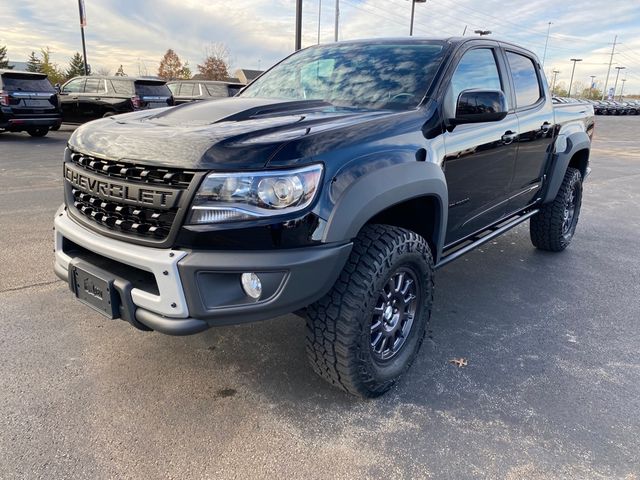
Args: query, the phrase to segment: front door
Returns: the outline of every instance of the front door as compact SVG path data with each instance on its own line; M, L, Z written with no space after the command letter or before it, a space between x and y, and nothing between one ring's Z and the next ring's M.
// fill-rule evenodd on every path
M60 94L60 98L63 121L75 123L80 122L78 109L79 95L84 89L86 78L80 77L81 78L76 78L66 83L62 88Z
M445 149L446 153L443 165L449 193L449 209L446 244L451 244L497 221L505 215L509 196L509 188L517 154L518 118L511 107L507 116L503 121L458 125L444 134ZM445 96L444 111L447 116L454 115L457 98L464 89L506 90L507 81L500 73L496 59L496 51L492 48L482 47L469 49L462 56L452 77L450 86Z

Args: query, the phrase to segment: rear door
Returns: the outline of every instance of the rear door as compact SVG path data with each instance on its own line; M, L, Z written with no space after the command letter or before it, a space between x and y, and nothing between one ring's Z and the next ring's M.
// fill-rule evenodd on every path
M58 112L58 106L57 93L49 81L46 75L37 73L31 74L15 72L6 72L2 74L2 90L7 93L9 106L13 115L20 116L46 116L47 114L56 115Z
M144 109L164 107L170 106L172 103L172 95L170 90L167 86L165 82L150 80L135 80L135 92L141 101L141 108Z
M458 125L444 133L445 148L446 152L443 164L449 192L449 210L446 241L447 245L454 243L499 220L505 215L508 201L508 190L516 159L517 145L514 140L518 132L518 123L514 109L510 106L508 115L501 121ZM483 46L472 46L463 52L452 75L444 100L445 115L450 119L455 113L455 105L461 91L471 89L502 90L509 102L510 96L510 86L498 46Z
M518 149L514 172L510 188L509 212L516 212L526 207L534 201L542 185L544 170L552 152L555 122L552 101L548 94L547 87L539 65L536 59L525 51L516 50L509 47L505 51L506 62L509 70L515 96L516 110L520 131L517 141Z

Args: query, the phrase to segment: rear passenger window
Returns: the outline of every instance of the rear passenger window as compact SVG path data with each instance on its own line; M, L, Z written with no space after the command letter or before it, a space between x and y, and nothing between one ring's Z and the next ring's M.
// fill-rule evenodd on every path
M103 81L99 79L92 78L88 78L86 81L85 87L84 89L84 93L96 93L103 92Z
M531 59L525 56L512 52L507 52L507 58L514 82L516 97L516 103L518 108L530 106L538 102L541 97L541 89L535 65Z
M223 84L207 84L206 87L210 96L215 97L227 97L228 93L227 86Z
M451 80L452 94L452 99L455 104L461 92L470 89L497 90L502 90L499 72L497 67L495 58L492 50L487 48L478 48L466 52L461 59Z

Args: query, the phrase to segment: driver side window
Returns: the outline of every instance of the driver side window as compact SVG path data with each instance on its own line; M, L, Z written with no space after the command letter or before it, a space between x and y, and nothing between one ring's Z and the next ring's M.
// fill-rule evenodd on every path
M79 93L84 90L84 86L86 79L84 78L79 78L71 81L64 86L62 90L63 93Z
M493 51L491 48L477 48L466 52L461 59L452 77L448 93L448 106L452 115L455 113L455 108L458 97L462 91L470 89L497 90L503 90L498 69Z

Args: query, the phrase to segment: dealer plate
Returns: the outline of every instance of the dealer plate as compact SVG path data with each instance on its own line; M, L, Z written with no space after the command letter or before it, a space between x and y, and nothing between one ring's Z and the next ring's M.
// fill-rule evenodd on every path
M109 318L113 319L120 317L119 296L114 287L114 279L110 277L109 273L96 268L91 268L91 272L74 265L71 269L74 291L79 300L90 307Z

